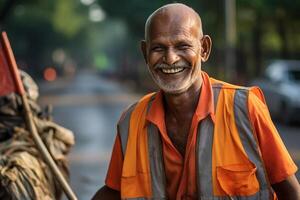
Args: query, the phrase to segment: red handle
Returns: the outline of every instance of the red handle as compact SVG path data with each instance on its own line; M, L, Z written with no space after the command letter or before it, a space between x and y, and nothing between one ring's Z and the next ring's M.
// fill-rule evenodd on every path
M15 58L7 36L6 32L2 32L2 36L1 38L3 42L4 45L4 49L8 59L10 69L13 76L14 83L16 84L17 92L21 95L23 95L25 92L24 87L22 83L20 75Z

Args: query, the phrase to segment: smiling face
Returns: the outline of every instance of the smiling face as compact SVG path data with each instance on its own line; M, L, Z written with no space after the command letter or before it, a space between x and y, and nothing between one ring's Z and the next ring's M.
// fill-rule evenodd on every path
M195 84L201 84L201 61L206 61L208 57L210 49L210 37L202 35L201 22L196 13L190 8L179 4L179 6L175 6L165 7L155 12L149 19L146 26L146 41L142 41L142 50L150 72L157 85L166 93L178 94L184 92Z

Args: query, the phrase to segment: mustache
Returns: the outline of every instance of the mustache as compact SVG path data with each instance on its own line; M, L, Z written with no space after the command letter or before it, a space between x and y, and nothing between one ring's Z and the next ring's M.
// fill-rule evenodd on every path
M154 68L155 69L164 69L168 68L166 69L175 68L189 68L191 67L190 64L185 61L179 61L171 65L164 63L160 63L155 65Z

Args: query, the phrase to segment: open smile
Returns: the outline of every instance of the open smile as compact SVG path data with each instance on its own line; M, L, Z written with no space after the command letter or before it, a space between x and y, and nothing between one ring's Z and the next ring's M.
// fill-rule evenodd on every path
M174 74L179 73L183 71L184 71L185 68L183 67L179 67L175 68L161 68L160 70L165 74Z

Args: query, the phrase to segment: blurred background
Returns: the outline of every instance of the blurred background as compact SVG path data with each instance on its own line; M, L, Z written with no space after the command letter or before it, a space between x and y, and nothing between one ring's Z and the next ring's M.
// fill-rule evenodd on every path
M115 134L115 125L122 110L145 93L156 89L149 75L139 49L139 43L144 33L144 24L148 16L157 8L173 1L151 0L128 0L124 1L110 0L0 0L0 29L7 32L19 67L29 73L40 85L40 105L53 104L54 121L74 131L77 143L70 156L71 184L80 199L89 199L103 183ZM299 124L300 106L300 61L300 0L220 0L208 1L190 0L188 1L178 1L193 7L202 17L204 33L210 35L213 41L212 54L208 62L204 64L203 70L217 78L243 85L258 85L263 89L270 110L282 137L299 167L300 160L300 128Z

